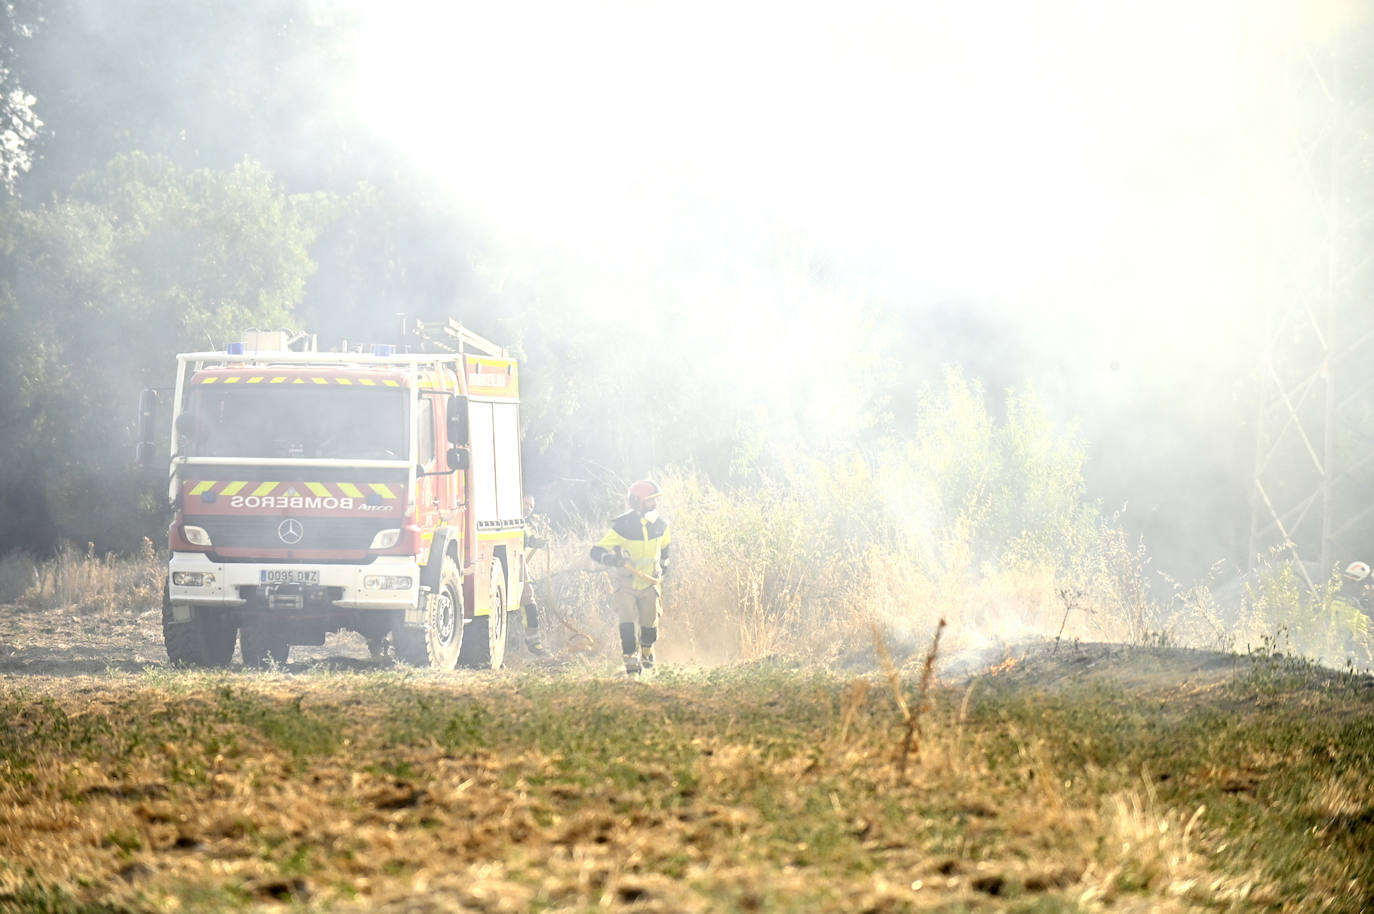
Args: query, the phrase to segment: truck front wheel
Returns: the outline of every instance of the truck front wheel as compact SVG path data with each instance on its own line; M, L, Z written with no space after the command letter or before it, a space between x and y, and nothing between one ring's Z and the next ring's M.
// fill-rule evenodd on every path
M175 666L206 667L226 667L233 653L237 629L235 620L229 613L208 611L201 607L191 607L191 618L187 621L175 621L168 591L164 590L163 609L163 622L164 642L170 663Z
M456 562L449 556L444 556L439 588L427 601L425 629L425 643L430 667L437 670L451 670L457 667L464 643L464 619L461 578Z

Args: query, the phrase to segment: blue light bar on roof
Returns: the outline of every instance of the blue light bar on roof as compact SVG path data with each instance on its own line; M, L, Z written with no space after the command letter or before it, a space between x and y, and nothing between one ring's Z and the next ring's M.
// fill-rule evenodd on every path
M391 356L393 352L392 346L389 344L372 344L372 354L375 356Z
M227 354L240 356L244 355L245 351L244 342L230 342L227 346Z

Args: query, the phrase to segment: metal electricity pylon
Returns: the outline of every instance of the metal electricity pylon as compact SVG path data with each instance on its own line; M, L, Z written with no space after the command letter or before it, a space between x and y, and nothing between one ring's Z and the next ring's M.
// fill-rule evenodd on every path
M1325 583L1335 566L1357 558L1374 563L1374 297L1374 68L1369 61L1374 30L1368 22L1319 46L1298 42L1292 68L1292 121L1297 141L1292 163L1306 189L1303 199L1283 214L1284 240L1276 245L1287 278L1269 314L1262 361L1249 554L1252 566L1276 550L1287 552L1314 593Z

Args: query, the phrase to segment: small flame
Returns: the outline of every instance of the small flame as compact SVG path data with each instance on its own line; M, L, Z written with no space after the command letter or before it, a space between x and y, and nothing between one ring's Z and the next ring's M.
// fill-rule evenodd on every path
M1005 672L1013 668L1020 662L1021 658L1012 656L1008 656L1000 663L987 669L987 675L994 675Z

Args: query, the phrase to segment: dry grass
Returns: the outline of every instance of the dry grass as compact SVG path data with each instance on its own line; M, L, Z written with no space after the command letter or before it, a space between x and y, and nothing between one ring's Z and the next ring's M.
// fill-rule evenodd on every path
M1197 678L1135 695L1094 682L1048 692L1014 657L962 688L939 684L936 659L966 648L1061 632L1064 640L1137 637L1149 622L1132 553L1098 555L1099 578L1070 585L1044 564L974 570L965 539L944 543L943 565L877 545L829 554L795 535L798 517L756 510L738 529L710 525L737 506L716 492L691 493L669 479L670 501L703 509L675 516L674 569L665 593L663 670L647 684L610 676L618 650L606 576L585 557L598 528L566 532L531 561L554 647L571 659L560 676L534 671L441 678L426 672L171 673L0 680L0 908L56 914L157 910L448 911L1185 911L1365 911L1374 899L1374 823L1367 788L1374 780L1374 728L1368 683L1263 655L1227 688ZM24 606L59 609L76 624L155 606L163 568L151 548L126 562L70 549L48 563L0 563L0 584L17 580ZM671 664L730 662L726 667L674 672Z
M71 609L79 612L118 611L145 607L150 603L159 603L166 572L166 558L145 538L138 553L132 556L97 555L91 543L83 550L65 542L52 557L41 561L20 553L11 554L0 560L0 603L13 603L32 610Z
M261 674L156 673L88 679L11 681L0 689L0 708L11 725L0 739L0 909L9 911L156 910L246 910L285 904L304 911L977 911L1218 910L1361 911L1374 888L1367 792L1374 750L1366 683L1326 680L1297 688L1257 677L1204 697L1189 693L1174 704L1095 689L1053 694L1004 687L1005 674L987 674L973 691L942 687L924 674L898 682L899 694L915 694L921 737L904 768L892 764L912 730L878 677L850 678L758 665L691 674L664 672L650 685L595 675Z

